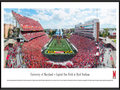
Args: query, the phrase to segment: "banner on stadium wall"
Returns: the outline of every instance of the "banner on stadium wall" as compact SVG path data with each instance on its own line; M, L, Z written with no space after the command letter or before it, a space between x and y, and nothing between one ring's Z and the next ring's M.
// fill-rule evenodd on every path
M22 25L21 23L21 27L24 28L35 29L41 29L41 27L39 26L34 26Z

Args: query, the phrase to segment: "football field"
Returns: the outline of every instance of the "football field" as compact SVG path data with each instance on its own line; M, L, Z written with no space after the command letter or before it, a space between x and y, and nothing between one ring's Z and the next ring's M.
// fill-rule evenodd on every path
M69 43L65 40L67 39L61 39L59 44L56 39L53 39L49 45L48 46L46 50L45 51L46 54L55 54L55 52L62 51L63 51L65 52L61 54L69 54L67 53L71 54L75 54L74 53L72 49L70 44L69 46Z

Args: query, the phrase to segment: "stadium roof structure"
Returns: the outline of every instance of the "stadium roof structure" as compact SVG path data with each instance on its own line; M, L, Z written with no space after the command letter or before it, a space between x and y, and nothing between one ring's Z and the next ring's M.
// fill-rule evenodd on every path
M21 15L13 11L12 12L12 13L14 17L22 29L22 31L43 31L43 28L39 22L27 17Z

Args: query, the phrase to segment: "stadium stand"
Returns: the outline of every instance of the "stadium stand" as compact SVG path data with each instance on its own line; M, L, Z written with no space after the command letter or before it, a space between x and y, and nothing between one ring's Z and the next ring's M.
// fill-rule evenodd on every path
M48 60L48 59L43 56L41 52L41 48L50 40L46 34L45 33L40 23L34 20L29 18L16 13L12 11L12 13L13 15L20 27L20 34L28 41L30 42L24 42L21 48L21 52L22 56L21 54L23 60L22 60L23 62L21 63L26 64L26 67L30 67L28 68L35 67L46 67L46 65L45 61ZM17 68L21 68L23 66L21 65L17 65L16 55L18 54L18 46L20 49L20 42L16 42L13 47L6 46L5 49L6 50L8 50L8 54L6 58L6 67L10 67L14 68L14 66L17 66ZM48 65L49 66L52 64ZM49 64L48 62L47 64ZM13 60L14 59L16 60ZM39 65L40 64L42 65Z
M28 41L37 37L45 34L44 30L43 29L43 28L39 22L27 17L21 15L16 13L13 11L12 12L12 13L14 17L18 23L20 27L21 31L21 33L20 34L24 37L26 41Z
M96 55L95 57L97 51L96 44L95 46L95 41L88 38L77 35L72 35L69 40L70 40L71 44L72 43L77 47L78 51L78 52L75 57L74 56L71 60L73 63L73 67L86 68L91 68L95 67L100 64L100 62L98 58L96 58Z
M30 40L43 35L46 33L44 32L37 32L33 31L35 32L21 32L21 33L26 39L27 40L29 41Z
M100 42L96 47L96 43L95 41L88 38L82 36L76 35L73 34L70 38L70 42L74 44L78 50L78 52L75 57L74 57L69 61L72 61L73 64L69 63L66 63L65 65L53 63L54 62L47 62L50 61L50 60L42 55L41 50L44 45L51 39L46 36L48 35L45 35L41 37L37 37L37 38L32 40L28 42L24 42L24 44L22 46L22 56L23 62L26 66L28 68L93 68L97 67L97 65L101 64L103 62L104 58L103 59L104 55L103 57L105 51L104 50L103 42ZM16 49L19 45L20 44L16 44L14 47L14 50L10 51L11 50L10 48L9 53L6 59L9 61L7 67L15 67L11 65L14 65L17 63L11 64L13 63L10 63L12 59L13 56L14 58L16 54ZM98 45L100 49L100 55L102 56L102 60L101 61L97 58L96 58L95 54L96 54L98 47L97 49ZM19 64L18 68L22 67ZM9 49L8 47L4 48L7 50L7 48ZM78 42L74 41L77 40ZM12 57L10 57L11 55Z
M48 59L42 55L41 50L44 45L50 40L47 36L48 35L43 35L45 36L39 37L28 42L25 42L22 47L23 61L24 59L24 61L28 67L34 67L34 64L36 66L38 60L38 64L40 63L42 68L43 67L45 67L46 66L45 61L49 60ZM41 66L37 65L37 67L39 67Z
M21 15L16 13L13 11L12 12L12 13L14 17L18 22L19 23L21 28L22 28L22 31L43 31L43 28L39 22L27 17Z
M15 67L17 64L16 57L17 53L17 49L20 45L21 44L16 42L13 46L14 47L9 47L9 45L6 46L4 50L7 50L8 52L6 59L6 67L9 68L7 67L11 68L15 68Z
M17 51L18 47L22 48L21 49L22 63L28 68L93 68L102 63L104 59L104 57L103 59L105 51L104 49L103 42L99 42L96 46L96 42L93 40L89 38L75 34L72 34L69 39L69 40L78 50L77 54L70 60L70 62L63 64L59 64L64 62L57 63L53 62L48 62L52 60L50 60L43 55L41 51L45 44L50 41L50 39L44 31L41 25L41 24L34 20L16 13L12 11L12 13L15 18L19 24L21 29L21 30L20 34L29 42L24 42L22 46L21 43L17 42L14 44L12 48L8 46L5 47L5 50L8 50L8 54L6 58L6 66L10 68L20 68L23 66L21 65L17 65L19 66L15 67L17 64L17 60L15 59L18 52ZM100 53L100 57L101 55L102 56L102 60L100 62L99 57L99 56L96 56L96 53Z

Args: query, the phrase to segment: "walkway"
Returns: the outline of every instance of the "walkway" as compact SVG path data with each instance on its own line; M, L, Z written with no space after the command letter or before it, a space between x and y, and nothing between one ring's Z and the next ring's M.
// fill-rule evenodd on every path
M106 44L110 43L112 46L116 48L116 43L112 41L112 40L107 37L108 38L98 37L104 40L101 40Z

